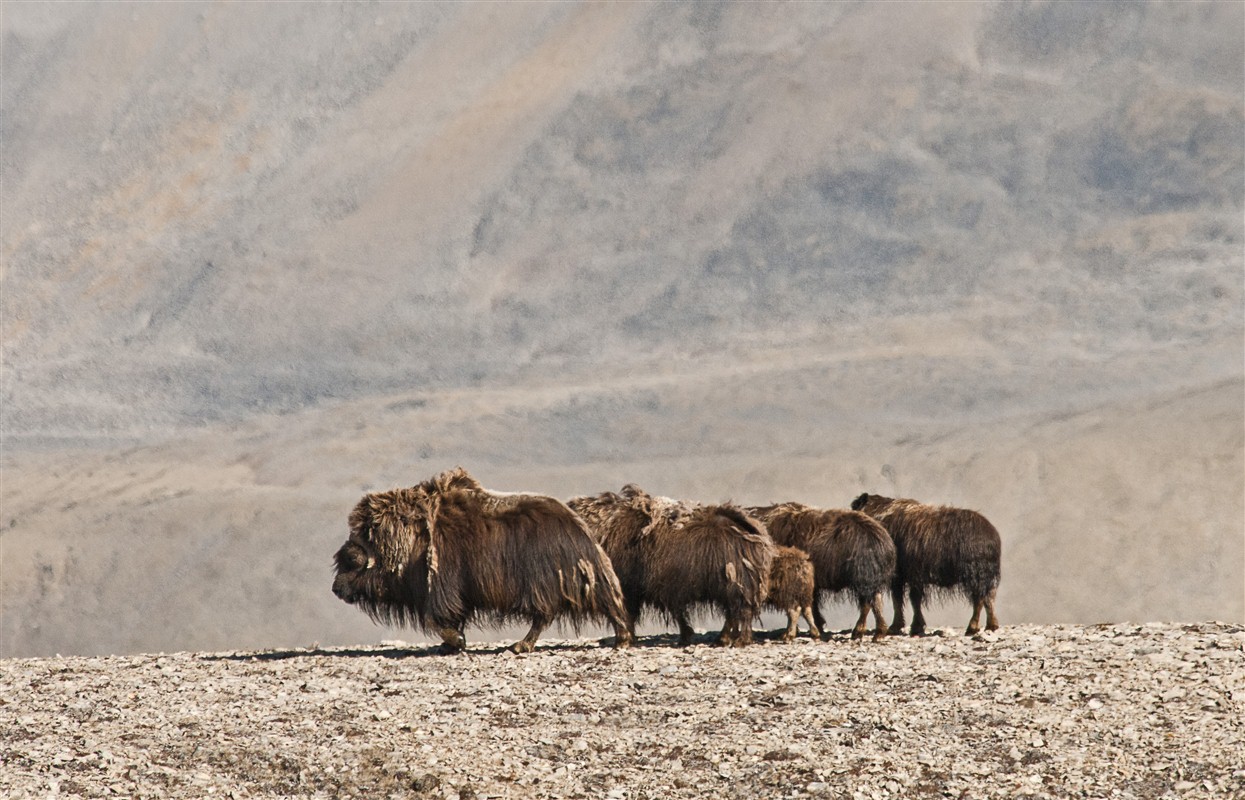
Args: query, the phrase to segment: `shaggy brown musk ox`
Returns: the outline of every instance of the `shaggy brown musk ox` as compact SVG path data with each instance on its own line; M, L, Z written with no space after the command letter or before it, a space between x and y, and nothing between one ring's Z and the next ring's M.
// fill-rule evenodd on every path
M820 606L824 595L844 593L855 599L860 613L851 635L854 640L866 634L868 614L872 609L876 624L874 641L884 638L886 630L882 609L882 592L892 584L896 565L896 550L884 527L867 515L854 511L817 508L790 502L764 507L749 508L749 512L764 522L775 544L798 548L808 554L814 568L815 594L813 609L815 622L819 629L826 630Z
M690 644L693 633L687 614L697 606L715 606L726 618L718 643L742 646L752 641L752 622L767 595L773 545L763 526L734 505L701 506L653 496L630 484L620 493L607 492L596 496L574 498L567 503L584 520L613 563L620 582L632 629L645 606L658 610L678 624L681 645Z
M770 573L769 591L764 605L775 610L786 613L788 620L788 626L782 637L783 641L793 641L797 638L798 620L802 614L807 623L810 635L814 640L820 640L821 632L814 618L815 588L815 571L808 554L797 548L776 545Z
M588 620L605 618L614 624L618 648L632 642L618 582L607 556L592 538L580 519L558 500L542 495L491 493L459 467L440 474L416 486L364 495L349 516L350 537L335 555L336 573L332 591L341 599L359 607L374 619L391 624L410 624L442 636L444 653L465 648L464 628L468 622L501 623L512 620L527 620L531 626L526 636L512 647L517 652L530 652L539 634L555 620L569 620L575 627Z
M973 635L978 632L981 609L986 609L988 631L998 629L994 601L1001 574L1001 541L998 532L986 518L976 511L945 506L928 505L909 499L893 499L877 495L863 494L852 502L852 508L867 513L884 524L894 540L898 555L896 575L892 587L894 614L891 633L902 633L904 625L903 595L906 585L913 610L910 634L921 635L926 628L921 606L928 587L967 595L974 609L965 634Z

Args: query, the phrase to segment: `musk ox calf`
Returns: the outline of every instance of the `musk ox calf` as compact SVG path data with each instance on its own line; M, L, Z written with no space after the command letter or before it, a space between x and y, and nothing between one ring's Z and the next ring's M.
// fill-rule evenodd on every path
M782 637L783 641L790 642L796 640L798 621L801 615L806 619L811 638L820 640L820 630L814 618L815 586L814 568L808 554L796 548L776 545L770 573L769 591L764 606L787 614L788 626Z
M693 632L688 615L696 607L715 606L726 618L718 643L742 646L752 641L752 622L767 595L773 545L763 526L734 505L701 506L653 496L630 484L620 493L607 492L596 496L574 498L567 503L586 523L613 563L619 579L632 632L637 618L646 606L660 612L678 624L681 645L689 645Z
M973 635L978 632L981 608L986 609L988 631L998 629L994 601L1001 574L1001 540L995 527L979 512L951 507L926 505L910 499L893 499L877 495L863 494L852 502L852 508L867 513L885 525L895 543L898 557L895 579L892 585L894 612L891 633L901 633L904 626L903 596L906 585L913 612L910 632L913 636L924 634L925 624L921 606L928 588L967 595L974 609L965 634Z
M465 647L464 629L468 622L502 623L521 619L530 623L530 631L511 648L516 652L531 652L540 633L555 620L569 620L575 627L590 619L604 618L614 624L617 647L626 647L632 640L619 586L608 557L594 541L580 519L558 500L540 495L495 493L487 490L460 467L438 475L414 487L366 494L349 515L350 536L335 556L334 594L366 612L374 621L417 626L443 638L442 652L455 652Z
M816 508L790 502L764 507L749 508L750 513L764 522L775 544L797 548L808 554L814 569L814 598L813 609L816 626L821 630L826 630L820 606L823 596L830 594L848 594L855 600L860 613L851 635L854 640L866 634L868 614L872 609L876 624L874 642L887 634L882 609L882 592L891 585L896 569L896 549L884 527L865 514L854 511Z

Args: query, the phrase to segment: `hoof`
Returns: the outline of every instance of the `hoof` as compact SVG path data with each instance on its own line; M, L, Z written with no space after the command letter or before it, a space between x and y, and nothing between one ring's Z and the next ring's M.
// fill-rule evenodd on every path
M516 654L524 654L532 652L534 649L534 643L523 640L520 641L511 646L510 650Z
M904 635L904 625L891 625L888 632L892 635Z
M613 645L614 649L628 649L634 644L634 640L630 633L623 633L622 635L616 636Z

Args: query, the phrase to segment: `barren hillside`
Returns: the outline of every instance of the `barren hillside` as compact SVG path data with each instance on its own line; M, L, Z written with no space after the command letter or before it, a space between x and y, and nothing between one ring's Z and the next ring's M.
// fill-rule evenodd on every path
M568 496L637 482L655 492L707 501L845 503L862 491L891 492L981 509L1004 535L1004 622L1245 619L1245 153L1245 9L1238 3L1163 3L887 4L63 4L6 1L0 9L1 259L0 656L345 644L411 634L379 630L329 594L329 560L361 491L411 483L460 463L491 486ZM933 620L959 626L965 610L948 604Z

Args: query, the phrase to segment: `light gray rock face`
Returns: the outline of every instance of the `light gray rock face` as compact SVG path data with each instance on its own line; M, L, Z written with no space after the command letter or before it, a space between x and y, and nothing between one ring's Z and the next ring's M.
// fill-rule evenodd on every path
M700 645L678 650L665 637L643 641L632 651L616 652L589 641L543 641L535 653L521 657L485 647L447 658L397 642L355 648L0 661L0 794L12 798L114 794L135 797L538 797L821 797L1234 797L1245 791L1245 627L1218 623L1184 625L1014 626L970 639L947 631L921 639L894 637L879 645L834 641L762 644L739 652Z

